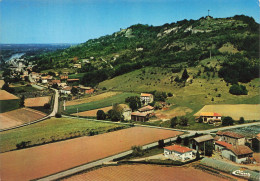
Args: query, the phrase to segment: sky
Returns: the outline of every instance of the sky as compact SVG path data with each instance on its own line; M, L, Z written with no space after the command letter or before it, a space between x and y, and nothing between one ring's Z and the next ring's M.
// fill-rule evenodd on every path
M197 19L208 14L208 8L210 11L210 15L216 18L229 17L242 14L253 17L259 24L259 0L0 0L0 43L14 44L33 43L83 43L90 39L97 38L101 36L108 35L138 23L152 25L156 26L174 22L185 19Z

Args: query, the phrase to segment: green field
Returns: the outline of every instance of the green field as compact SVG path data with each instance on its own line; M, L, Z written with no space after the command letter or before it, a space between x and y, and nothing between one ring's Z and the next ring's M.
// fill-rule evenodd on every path
M73 74L69 75L69 78L72 79L81 79L84 75L86 73L80 73L76 74Z
M39 91L39 90L31 86L19 86L17 87L13 87L15 91L15 93L31 92Z
M0 113L1 113L17 109L19 108L19 102L20 100L18 99L14 99L16 100L1 100L0 103Z
M0 152L4 152L16 149L16 144L17 144L23 141L28 142L26 141L31 141L30 145L34 145L46 143L56 141L73 138L74 137L89 135L91 131L97 134L108 132L109 129L113 129L119 127L128 127L126 126L113 124L111 123L107 123L95 122L86 120L67 118L52 118L42 122L28 126L0 133L1 140L0 143Z
M118 94L114 96L106 98L105 99L93 102L85 103L77 105L67 106L66 109L66 113L70 114L78 112L77 111L77 107L78 109L78 111L81 112L96 109L105 107L110 106L112 106L112 104L119 103L124 103L126 98L130 96L135 96L140 94L133 93L129 93L125 92L125 93Z

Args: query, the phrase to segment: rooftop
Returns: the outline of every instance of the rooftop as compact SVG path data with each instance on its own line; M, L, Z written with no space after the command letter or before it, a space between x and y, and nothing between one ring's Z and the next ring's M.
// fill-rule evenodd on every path
M132 112L131 115L144 117L148 115L150 113L142 113L136 112Z
M202 136L201 136L194 138L195 141L199 143L202 142L209 141L210 140L214 140L214 138L210 135L204 135Z
M222 146L227 148L232 147L232 145L226 142L222 141L216 141L215 143Z
M153 94L146 93L141 93L141 97L149 97Z
M218 131L216 134L216 135L227 136L234 138L244 138L244 136L240 134L234 132L230 132L228 131L224 132Z
M201 111L200 116L208 116L221 117L221 114L213 112L202 112Z
M236 146L228 147L227 149L231 151L238 156L239 155L241 155L250 154L254 152L248 147L243 145L238 145Z
M184 153L192 151L190 148L181 146L182 145L173 145L169 146L163 148L171 151L176 151L180 153Z
M153 107L149 105L144 107L143 107L137 110L140 112L144 112L147 111L154 110L154 107Z

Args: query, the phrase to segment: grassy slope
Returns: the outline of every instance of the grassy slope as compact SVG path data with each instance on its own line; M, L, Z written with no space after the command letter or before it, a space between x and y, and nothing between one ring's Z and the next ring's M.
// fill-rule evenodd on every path
M75 119L67 118L52 118L42 122L21 128L0 133L1 140L0 143L0 151L3 152L11 150L16 148L16 144L22 141L31 141L31 144L39 144L43 142L43 141L48 142L52 140L51 138L52 136L56 139L69 139L70 136L76 134L87 135L89 131L97 131L100 133L106 132L109 129L122 126L123 125L118 125L107 123L103 123L84 120Z
M118 103L124 103L125 99L126 98L130 96L134 96L138 94L133 93L129 93L125 92L125 93L114 95L116 96L109 97L105 99L93 102L85 103L77 105L69 106L66 107L66 112L70 114L72 113L76 113L77 111L77 107L79 112L91 110L105 107L110 106L113 104Z
M170 108L172 109L178 107L187 107L193 110L193 111L187 115L190 117L205 105L210 104L255 104L259 103L259 92L257 87L259 86L259 79L253 79L250 83L244 84L247 88L249 94L247 95L236 96L229 93L230 83L229 85L224 81L216 75L213 79L211 73L211 77L208 81L206 73L202 73L200 77L193 79L193 84L188 84L184 87L180 87L174 82L171 83L171 77L175 78L178 74L180 78L182 73L183 72L176 73L172 73L170 68L156 68L149 67L138 70L128 73L100 83L98 87L106 87L107 89L125 91L135 91L139 92L152 91L156 90L159 91L170 92L175 95L166 101L174 105ZM202 70L204 69L200 66L187 68L189 74L191 78L196 75L199 69ZM209 64L214 66L221 57L216 57L211 59ZM200 63L206 66L209 61L209 59L205 59ZM221 97L215 97L219 94L221 94ZM145 74L143 74L143 70L145 70ZM214 101L211 99L214 98ZM215 90L217 87L217 91Z
M21 100L17 99L19 100L15 99L17 100L1 100L0 103L0 113L1 113L17 109L19 108L19 101Z

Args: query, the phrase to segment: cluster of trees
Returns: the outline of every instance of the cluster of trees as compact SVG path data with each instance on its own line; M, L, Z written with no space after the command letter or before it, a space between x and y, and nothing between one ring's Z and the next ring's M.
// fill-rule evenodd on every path
M248 92L245 86L244 85L234 84L230 87L229 91L231 94L236 95L247 95L248 93Z
M184 126L188 126L189 119L187 117L183 116L179 117L173 117L170 121L170 126L171 128L175 128L177 125Z
M118 104L114 104L111 110L108 111L107 114L102 110L98 110L97 113L97 118L98 120L102 120L109 119L109 120L117 122L118 121L122 121L124 120L123 113L123 108Z
M222 121L222 125L225 126L233 125L234 123L234 121L232 117L226 116L228 117L224 117Z
M220 78L221 77L224 78L225 81L231 83L235 84L236 83L241 82L245 83L250 82L253 78L257 78L259 75L259 60L255 60L255 61L252 60L250 61L246 59L245 58L242 54L236 53L238 54L232 55L230 55L227 60L223 62L222 66L220 69L218 73Z
M125 100L125 102L129 104L129 106L132 110L133 111L134 111L140 108L142 104L141 103L140 98L137 96L129 96L131 97L127 97Z

